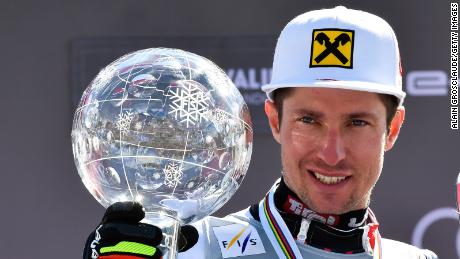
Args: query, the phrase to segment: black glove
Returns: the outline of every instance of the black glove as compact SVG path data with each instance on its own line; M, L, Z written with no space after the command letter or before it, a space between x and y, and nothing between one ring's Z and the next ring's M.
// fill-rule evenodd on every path
M120 259L127 258L131 259L140 258L162 258L162 251L158 248L163 237L161 229L150 224L140 223L145 215L143 208L139 203L133 202L119 202L112 205L106 210L101 223L96 229L88 238L85 247L83 257L85 259ZM194 227L187 225L180 228L178 247L179 252L185 251L192 247L198 240L198 232Z

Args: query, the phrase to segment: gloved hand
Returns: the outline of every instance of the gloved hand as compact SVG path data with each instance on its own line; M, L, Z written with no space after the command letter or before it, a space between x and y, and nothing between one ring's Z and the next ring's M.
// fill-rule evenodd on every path
M162 252L158 247L161 242L163 237L161 229L149 224L139 223L146 215L141 204L134 202L118 202L107 208L100 225L89 236L86 243L83 255L83 259L119 259L162 258ZM192 226L186 225L181 227L178 239L178 251L183 252L195 245L198 240L198 231Z
M162 231L159 227L139 222L144 218L145 213L142 207L139 203L131 202L119 202L108 207L103 217L100 225L89 236L86 243L83 256L84 259L120 259L124 258L129 259L152 258L161 259L163 254L157 246L161 243L162 237Z

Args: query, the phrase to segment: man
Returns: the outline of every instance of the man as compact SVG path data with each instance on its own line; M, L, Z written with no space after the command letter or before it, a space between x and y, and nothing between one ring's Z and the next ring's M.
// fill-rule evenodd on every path
M260 203L224 218L207 217L191 226L183 227L179 246L179 258L228 258L240 256L254 258L437 258L434 253L392 240L381 238L375 216L368 207L372 190L380 175L383 164L384 153L392 148L396 141L405 116L405 111L402 105L405 94L402 90L400 61L397 41L392 29L383 19L365 12L336 7L337 8L308 12L297 17L287 24L279 37L275 52L271 84L261 87L268 97L264 107L274 139L281 145L282 176ZM101 224L88 239L84 258L161 258L161 253L156 247L161 239L161 231L154 226L138 223L143 217L142 207L135 203L118 203L108 209Z

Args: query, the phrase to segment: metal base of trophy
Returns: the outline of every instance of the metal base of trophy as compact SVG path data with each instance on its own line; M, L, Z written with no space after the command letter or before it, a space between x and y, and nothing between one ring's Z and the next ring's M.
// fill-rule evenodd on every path
M179 230L180 224L175 211L169 210L162 208L157 211L150 212L146 212L144 220L142 222L154 225L162 229L163 234L163 238L159 248L162 250L164 259L177 259L177 246Z

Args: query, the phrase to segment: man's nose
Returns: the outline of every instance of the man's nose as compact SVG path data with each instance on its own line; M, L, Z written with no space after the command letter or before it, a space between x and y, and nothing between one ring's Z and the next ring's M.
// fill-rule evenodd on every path
M343 141L341 136L337 130L331 130L329 129L326 133L323 140L321 141L321 145L318 156L322 160L329 165L334 166L336 165L345 158L345 149Z

